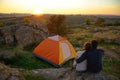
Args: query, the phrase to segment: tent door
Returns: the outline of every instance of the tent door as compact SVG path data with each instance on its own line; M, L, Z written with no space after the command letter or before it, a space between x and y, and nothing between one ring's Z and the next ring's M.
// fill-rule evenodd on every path
M71 53L69 45L65 42L61 42L62 51L64 59L68 59L66 58L70 57Z

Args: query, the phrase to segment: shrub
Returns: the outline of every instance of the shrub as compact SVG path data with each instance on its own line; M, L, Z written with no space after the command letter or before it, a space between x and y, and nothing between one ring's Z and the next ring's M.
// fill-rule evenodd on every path
M26 23L28 23L32 20L29 18L25 18L22 20Z
M106 20L102 18L98 18L95 23L96 26L103 26L105 24L103 24L105 21Z
M0 27L3 27L5 24L2 22L0 22Z
M46 25L47 21L44 19L42 19L41 22L42 24Z

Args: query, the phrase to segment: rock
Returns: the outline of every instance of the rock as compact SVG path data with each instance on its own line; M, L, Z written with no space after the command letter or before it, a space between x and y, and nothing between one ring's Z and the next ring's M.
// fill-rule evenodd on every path
M8 26L4 26L6 27L2 27L1 32L1 33L3 36L6 44L10 45L14 43L14 39L12 29L11 25L10 27Z
M23 26L18 29L16 31L15 35L18 45L25 46L32 43L34 40L33 36L33 32L32 29L27 26Z
M1 36L0 37L0 45L4 44L5 42L4 38Z
M120 80L118 78L111 75L109 75L105 73L102 72L98 74L89 73L85 73L81 74L74 71L75 70L70 70L70 68L61 68L57 69L38 69L29 71L30 74L36 76L36 77L39 76L43 76L48 79L59 80Z
M0 28L0 44L4 44L3 43L7 45L19 45L25 47L27 45L34 43L38 43L44 39L48 36L48 32L47 28L42 25L37 25L37 28L29 26L30 25L25 26L24 24L16 24L12 25L3 27Z
M65 68L67 69L62 68L60 69L38 69L29 71L30 74L36 76L42 76L49 79L58 80L58 78L59 78L65 74L63 73L67 72L65 71L69 69Z
M11 58L15 56L15 53L9 50L4 50L6 51L1 51L0 54L0 59L7 59Z
M0 63L0 80L25 80L23 76L19 70L11 68L8 67L3 64Z
M31 28L28 26L23 26L18 29L16 31L15 35L18 45L23 46L23 47L33 43L37 43L41 41L48 36L43 32L39 30L33 29L35 28Z
M48 32L48 30L46 26L42 24L38 21L37 22L33 22L32 24L34 28L41 30L44 32Z
M120 44L120 37L119 37L115 39L115 42L119 44Z
M71 80L119 80L119 79L113 76L105 74L105 73L94 74L92 73L85 73L81 74L79 73L74 72L70 73L66 73L65 78L61 79L62 80L68 80L66 79ZM69 77L69 75L70 75L70 76Z

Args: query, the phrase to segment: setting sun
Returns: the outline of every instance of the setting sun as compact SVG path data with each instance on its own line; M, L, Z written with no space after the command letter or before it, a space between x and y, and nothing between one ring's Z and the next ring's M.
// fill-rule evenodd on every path
M43 13L44 12L40 9L35 9L33 13L33 14L38 15L42 15Z

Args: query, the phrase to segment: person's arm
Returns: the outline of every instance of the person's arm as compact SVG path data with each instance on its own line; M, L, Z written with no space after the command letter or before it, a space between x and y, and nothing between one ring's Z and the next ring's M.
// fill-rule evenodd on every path
M98 49L103 56L104 54L104 50L100 49Z
M87 55L85 51L81 56L80 58L76 59L76 62L79 63L85 60Z

